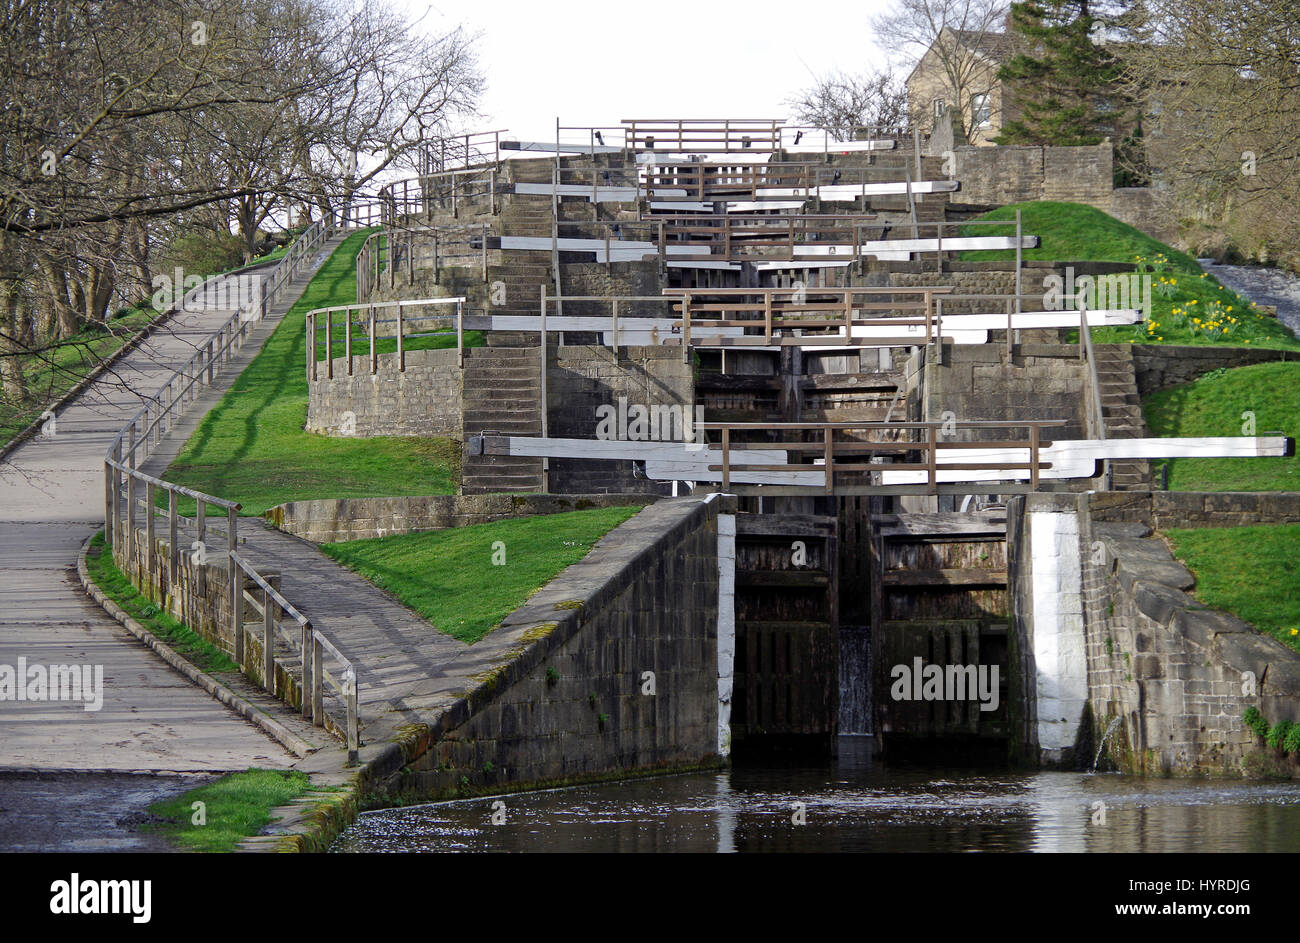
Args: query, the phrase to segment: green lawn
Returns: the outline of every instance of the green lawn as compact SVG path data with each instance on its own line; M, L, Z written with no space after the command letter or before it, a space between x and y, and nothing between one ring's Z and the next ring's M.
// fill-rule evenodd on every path
M167 480L242 503L244 515L259 516L268 508L285 501L319 498L454 494L460 469L459 445L451 439L406 437L336 438L306 433L307 391L305 372L305 314L311 309L355 301L355 255L369 231L360 231L349 236L325 264L256 357L217 406L205 418L166 473Z
M1191 257L1094 208L1076 203L1037 201L1008 205L977 218L992 220L1014 219L1017 208L1021 211L1023 233L1040 237L1040 247L1022 251L1025 260L1132 262L1152 278L1152 309L1146 321L1136 325L1092 328L1092 339L1098 343L1151 343L1197 345L1236 345L1300 350L1300 340L1274 318L1259 313L1252 302L1221 285ZM965 261L1015 259L1014 250L982 251L967 250L959 255ZM1014 223L1008 226L964 226L962 236L1015 235ZM1024 291L1035 292L1039 286L1025 283Z
M1143 401L1144 414L1153 436L1237 436L1245 434L1243 413L1254 412L1256 434L1279 432L1295 437L1300 436L1300 362L1275 362L1213 371L1194 382L1149 395ZM1169 459L1169 490L1194 491L1257 491L1300 490L1300 459L1294 456L1286 458Z
M477 642L563 569L583 558L601 536L639 511L640 507L615 507L515 519L448 530L322 545L321 550L375 583L434 624L441 631L467 643Z
M234 850L241 839L258 834L271 819L270 810L287 803L308 791L311 784L306 774L296 770L281 771L253 768L246 771L227 775L216 781L151 805L148 811L163 822L145 826L163 833L185 850L197 852L229 852Z
M1295 650L1300 651L1300 524L1287 524L1205 529L1177 529L1166 532L1175 554L1197 577L1195 596L1208 606L1232 613L1261 631L1277 638Z
M238 666L226 653L183 624L173 618L146 597L141 595L117 567L111 553L107 552L102 530L92 541L87 553L87 572L93 582L110 598L147 630L201 670L210 674L238 671Z

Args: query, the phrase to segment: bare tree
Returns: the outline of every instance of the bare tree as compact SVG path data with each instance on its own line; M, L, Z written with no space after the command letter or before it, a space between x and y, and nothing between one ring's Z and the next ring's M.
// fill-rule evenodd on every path
M1144 157L1192 242L1210 250L1234 249L1244 255L1300 269L1300 221L1293 210L1300 200L1300 145L1293 130L1300 124L1300 86L1295 63L1300 60L1300 25L1294 4L1285 0L1245 0L1229 8L1182 0L1149 0L1146 20L1133 30L1139 41L1125 48L1127 94L1144 104L1143 129Z
M896 128L906 125L908 115L906 90L894 72L887 68L855 76L837 72L825 76L786 103L792 107L795 119L801 123L825 130L841 140L850 140L858 128Z
M994 76L999 65L990 58L990 50L1002 39L1007 7L1005 0L897 0L892 10L871 18L871 25L880 46L917 61L928 55L937 67L947 93L960 110L965 128L974 127L972 97L987 93L995 83ZM913 101L911 105L913 122L918 122L923 103Z

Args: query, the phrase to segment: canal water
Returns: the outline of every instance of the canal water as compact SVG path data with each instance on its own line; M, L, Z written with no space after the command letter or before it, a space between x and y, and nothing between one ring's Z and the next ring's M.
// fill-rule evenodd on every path
M891 767L870 756L870 738L842 738L840 758L829 765L792 768L737 767L727 771L650 778L627 782L454 801L365 813L334 844L335 852L650 852L967 852L1300 852L1300 783L1142 779L1107 773L1029 772Z

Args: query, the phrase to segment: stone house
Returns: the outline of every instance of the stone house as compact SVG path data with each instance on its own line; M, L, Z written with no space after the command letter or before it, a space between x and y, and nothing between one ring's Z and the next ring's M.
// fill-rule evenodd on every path
M933 132L936 121L947 108L957 108L969 143L988 147L1000 132L1010 102L996 73L1010 53L1011 39L1006 32L958 30L945 27L905 80L909 111L913 124L925 133Z

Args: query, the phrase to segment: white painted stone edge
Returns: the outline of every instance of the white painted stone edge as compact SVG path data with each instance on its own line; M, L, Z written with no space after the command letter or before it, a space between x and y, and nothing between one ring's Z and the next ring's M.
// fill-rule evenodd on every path
M305 757L317 749L214 678L199 669L151 633L116 604L90 579L86 565L87 553L93 534L83 542L78 555L77 566L78 576L85 591L111 616L140 641L158 654L169 666L224 705L258 727L297 757Z

